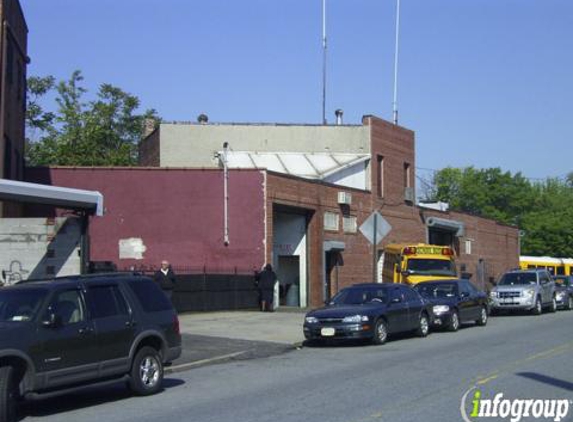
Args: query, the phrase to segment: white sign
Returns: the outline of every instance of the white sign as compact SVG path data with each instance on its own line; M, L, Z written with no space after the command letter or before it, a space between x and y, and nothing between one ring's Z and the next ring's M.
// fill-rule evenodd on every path
M130 238L126 239L119 239L119 259L135 259L139 260L143 259L143 254L147 249L143 242L142 238Z
M392 226L375 210L364 222L359 229L371 244L377 244L392 230Z

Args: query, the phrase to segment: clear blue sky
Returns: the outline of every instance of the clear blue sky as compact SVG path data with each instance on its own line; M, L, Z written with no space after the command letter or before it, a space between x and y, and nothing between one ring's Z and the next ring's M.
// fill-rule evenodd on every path
M320 123L321 117L321 0L20 0L29 26L29 75L68 77L74 69L81 69L92 94L100 83L111 83L141 98L142 108L155 108L165 120L195 120L198 114L207 113L212 122L249 122ZM572 171L573 113L573 0L401 0L399 99L400 124L417 132L417 167L436 169L449 166L499 167L534 178L557 177ZM395 0L327 0L328 56L327 118L332 122L334 110L342 107L346 123L359 123L363 114L373 114L391 120L392 108Z

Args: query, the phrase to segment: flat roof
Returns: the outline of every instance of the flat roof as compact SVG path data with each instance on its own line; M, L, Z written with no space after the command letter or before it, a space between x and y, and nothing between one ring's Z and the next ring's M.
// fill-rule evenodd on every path
M103 216L103 196L100 192L61 187L32 183L4 179L0 179L0 200L5 200L19 202L36 203L55 206L63 208L84 210L97 216Z

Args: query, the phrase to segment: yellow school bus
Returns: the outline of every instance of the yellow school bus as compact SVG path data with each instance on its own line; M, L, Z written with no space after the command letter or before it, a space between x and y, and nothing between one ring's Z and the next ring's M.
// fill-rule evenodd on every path
M382 270L382 282L397 283L415 284L426 281L430 281L440 279L453 279L457 278L454 250L450 247L446 246L423 244L389 244L384 249L384 258Z
M571 259L550 257L545 256L541 257L531 256L520 256L520 269L533 269L537 268L546 269L553 275L569 275L573 274L572 271L573 264Z

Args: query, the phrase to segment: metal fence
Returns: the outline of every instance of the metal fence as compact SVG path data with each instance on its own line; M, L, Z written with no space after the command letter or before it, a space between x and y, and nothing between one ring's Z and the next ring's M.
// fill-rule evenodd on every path
M208 311L250 309L258 308L259 302L259 296L254 277L254 270L236 267L213 266L191 267L172 267L176 277L176 285L172 298L174 305L178 312ZM117 267L111 262L97 262L90 264L90 271L95 273L117 271ZM120 271L141 273L153 277L154 273L159 270L158 266L132 266L128 268L121 268Z

